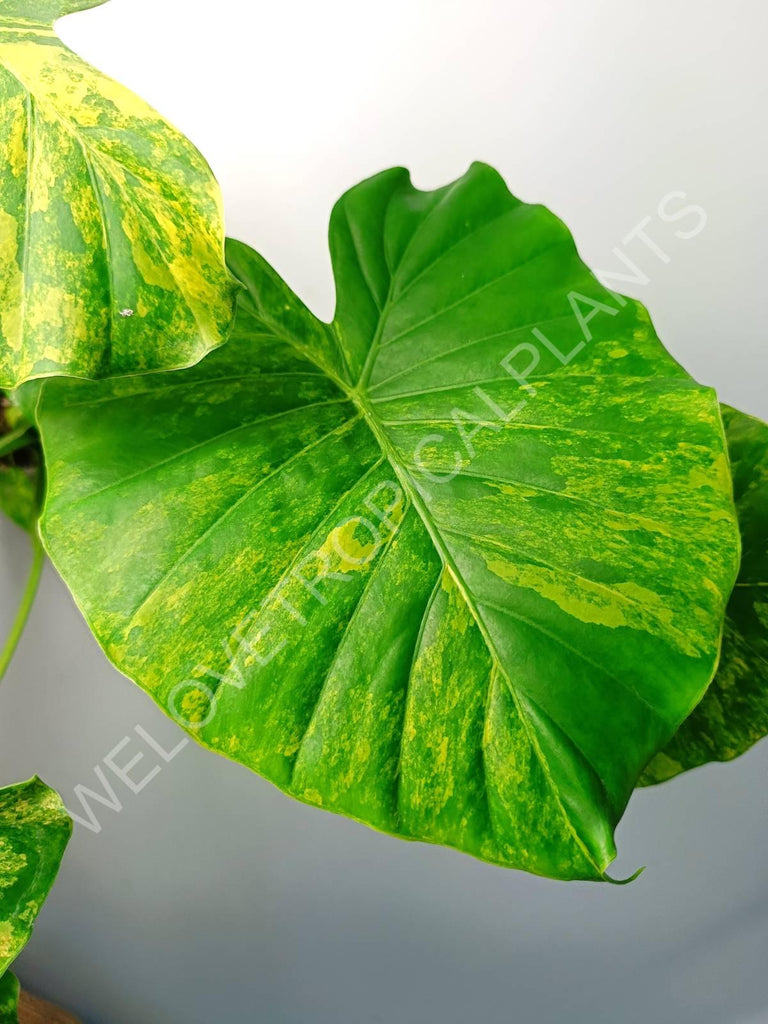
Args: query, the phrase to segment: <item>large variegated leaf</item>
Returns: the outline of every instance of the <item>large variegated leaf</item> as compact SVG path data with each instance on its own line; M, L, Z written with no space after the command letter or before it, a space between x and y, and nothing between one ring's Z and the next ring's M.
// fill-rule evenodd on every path
M729 760L743 753L768 733L768 426L754 418L727 407L722 408L731 460L737 511L742 537L742 561L739 576L727 608L721 660L714 680L703 699L666 748L651 763L641 780L646 784L662 781L706 762Z
M0 1024L19 1024L18 1013L18 1004L20 988L18 981L10 972L6 972L0 979Z
M59 374L94 377L191 365L226 338L233 317L233 284L224 264L222 219L218 187L205 160L184 137L141 100L82 61L59 41L51 28L54 17L98 4L93 0L0 0L0 387L14 387L26 379Z
M580 261L566 228L544 208L519 203L490 168L476 164L464 178L438 192L417 192L402 169L385 172L347 193L333 213L330 238L339 301L333 326L317 321L259 256L237 242L229 250L231 266L248 288L231 342L190 371L100 383L57 380L45 383L38 413L50 482L42 529L48 550L109 657L207 746L249 766L296 797L401 836L447 844L488 860L562 878L600 878L615 854L613 830L643 767L697 703L714 673L725 603L738 568L738 537L721 421L715 394L693 382L661 346L642 306L606 293Z
M72 829L72 824L57 794L35 778L28 782L0 789L0 975L4 972L21 950L31 934L33 923L54 881Z

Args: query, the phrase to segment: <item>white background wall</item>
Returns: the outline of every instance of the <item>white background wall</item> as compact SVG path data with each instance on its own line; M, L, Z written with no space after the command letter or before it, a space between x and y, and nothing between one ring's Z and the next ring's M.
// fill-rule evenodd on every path
M345 188L388 165L406 164L420 187L435 187L459 176L476 157L494 163L520 197L549 205L569 224L588 263L605 270L621 268L612 250L619 245L651 279L632 290L647 303L666 345L701 381L718 386L723 399L768 419L765 303L767 8L758 0L622 0L510 0L335 0L270 3L247 0L116 0L59 25L68 44L149 99L202 148L222 183L230 233L256 245L318 313L330 316L333 300L325 234L330 205ZM619 832L618 874L647 864L643 878L628 888L556 883L494 868L451 852L383 837L345 820L293 803L259 778L189 744L137 797L115 783L124 810L99 809L100 834L78 826L58 884L18 969L27 984L81 1012L87 1024L462 1024L469 1019L491 1024L756 1024L768 1020L768 860L768 746L762 745L731 766L712 766L634 798ZM74 787L97 784L93 769L126 736L134 736L117 760L144 749L148 771L159 759L133 731L137 724L170 750L182 737L141 692L107 665L53 571L49 571L18 657L0 692L1 782L40 773L77 810ZM9 623L27 561L22 537L5 523L0 528L0 628ZM655 214L659 200L676 189L707 210L707 228L693 239L682 240ZM644 219L669 263L625 236Z

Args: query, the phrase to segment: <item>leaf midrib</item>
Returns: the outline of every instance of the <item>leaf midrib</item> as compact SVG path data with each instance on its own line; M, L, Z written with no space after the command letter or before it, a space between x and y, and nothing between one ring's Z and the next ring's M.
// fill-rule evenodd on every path
M380 308L371 291L379 316L376 330L357 384L351 388L334 374L329 375L354 404L382 450L405 493L417 512L437 552L477 625L493 663L505 682L526 735L540 765L567 828L578 848L600 876L604 876L604 868L599 865L567 811L547 760L522 706L519 693L506 672L479 609L472 600L459 569L430 516L424 500L408 474L374 412L366 389L379 352L388 314L397 300L396 289L396 273L390 270L390 284L385 304ZM345 366L348 365L341 332L337 320L331 326ZM605 783L591 763L584 758L605 793ZM575 751L584 759L583 754L568 736ZM291 336L286 334L286 340L296 348ZM489 691L492 685L493 672L490 673ZM326 370L319 362L312 360L321 369Z
M406 495L418 514L444 567L448 571L479 630L496 669L504 680L531 748L534 753L567 829L578 849L599 876L604 876L604 869L596 860L568 813L543 750L523 708L521 698L504 669L488 630L478 609L470 597L460 571L430 517L425 502L375 415L367 388L380 348L387 317L393 305L397 302L395 273L390 267L388 292L385 303L380 304L365 274L363 279L378 313L377 325L357 383L347 382L326 364L320 353L307 351L301 348L291 333L278 323L269 323L269 332L290 346L302 360L312 364L328 377L353 404L368 427ZM337 318L330 325L317 319L317 323L328 329L344 367L349 373L349 364ZM571 739L567 737L574 751L585 763L605 793L605 784L594 767ZM262 314L256 312L257 319L264 322ZM489 690L493 683L493 671L489 680Z

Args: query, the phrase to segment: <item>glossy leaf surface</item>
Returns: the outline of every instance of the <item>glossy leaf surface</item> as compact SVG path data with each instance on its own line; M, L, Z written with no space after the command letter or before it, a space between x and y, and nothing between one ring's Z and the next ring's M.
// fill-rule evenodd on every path
M28 782L0 789L0 974L5 971L27 942L35 919L54 881L72 829L72 824L57 794L36 778Z
M232 340L191 371L100 384L59 380L46 382L38 413L50 482L42 532L50 554L109 657L205 745L253 768L296 797L405 837L446 844L495 862L562 878L600 878L615 854L612 832L642 769L697 703L715 670L724 606L737 571L738 540L722 426L715 395L692 381L662 347L642 306L606 293L581 262L566 228L548 210L516 201L492 169L476 164L464 178L437 192L418 192L399 168L353 188L333 211L330 241L339 302L332 326L317 321L261 258L238 242L229 247L230 266L247 287Z
M183 136L140 99L81 60L58 40L51 27L54 16L97 5L86 1L0 0L0 387L11 388L28 379L58 374L95 377L190 365L224 340L231 326L234 289L224 264L222 214L218 187L205 160Z
M721 660L714 680L701 702L674 737L666 749L653 760L642 780L647 784L662 781L706 762L729 760L743 753L768 733L768 426L757 419L727 407L722 408L731 460L737 511L742 537L742 560L740 572L727 609Z

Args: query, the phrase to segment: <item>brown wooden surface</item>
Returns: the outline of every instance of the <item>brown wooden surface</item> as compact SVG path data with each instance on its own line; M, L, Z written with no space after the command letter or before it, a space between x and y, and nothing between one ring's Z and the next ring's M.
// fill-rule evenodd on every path
M19 1024L80 1024L77 1018L63 1010L45 1001L32 996L22 990L19 1002Z

